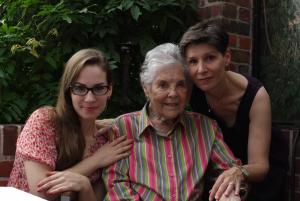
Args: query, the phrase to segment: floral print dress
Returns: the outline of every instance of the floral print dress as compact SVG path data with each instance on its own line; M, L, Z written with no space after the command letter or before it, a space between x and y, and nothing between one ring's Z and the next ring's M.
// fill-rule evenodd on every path
M51 120L51 116L54 112L54 108L48 107L44 107L34 111L27 121L17 141L17 145L14 164L9 180L8 185L19 189L24 191L29 192L29 188L25 172L24 163L25 160L30 160L38 162L47 165L50 169L50 171L54 171L55 169L57 158L56 140L57 134L57 130L54 124ZM108 141L104 135L97 135L95 144L91 145L89 149L89 153L86 157L91 155L100 147ZM90 177L91 182L95 182L101 178L101 170L97 170L99 171L94 172Z

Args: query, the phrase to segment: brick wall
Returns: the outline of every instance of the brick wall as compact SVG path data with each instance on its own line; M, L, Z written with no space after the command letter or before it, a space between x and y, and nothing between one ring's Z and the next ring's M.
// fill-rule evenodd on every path
M15 153L16 146L16 142L18 135L21 131L22 127L22 125L10 124L6 124L8 125L0 125L0 186L5 186L12 167Z
M225 0L221 1L213 0L199 0L199 7L198 14L201 21L203 20L216 21L222 23L228 32L230 37L229 43L232 53L232 64L230 68L232 70L245 73L251 73L251 61L252 39L252 34L251 32L252 26L251 22L252 18L252 0Z

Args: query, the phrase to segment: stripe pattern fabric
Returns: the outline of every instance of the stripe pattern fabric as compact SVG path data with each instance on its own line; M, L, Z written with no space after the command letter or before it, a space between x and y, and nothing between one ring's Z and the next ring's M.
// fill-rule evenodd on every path
M111 130L115 136L127 135L127 138L134 139L134 144L131 151L131 155L128 158L120 160L103 171L103 176L108 192L105 200L145 200L149 201L170 200L196 200L200 198L203 190L204 175L207 169L222 170L227 169L234 165L239 164L239 160L235 159L232 153L224 142L220 130L215 121L201 114L190 112L184 112L179 118L173 129L167 137L157 135L151 123L147 114L147 105L140 111L126 114L117 118Z

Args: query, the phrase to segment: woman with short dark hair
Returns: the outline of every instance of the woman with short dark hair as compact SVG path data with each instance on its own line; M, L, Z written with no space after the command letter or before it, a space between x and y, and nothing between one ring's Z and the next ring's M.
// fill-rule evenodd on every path
M271 111L269 95L260 81L250 76L226 70L230 63L231 59L231 53L228 47L228 34L221 26L211 23L198 23L187 30L182 37L180 44L181 53L185 59L189 73L194 83L190 101L193 111L202 113L216 120L221 128L226 143L233 152L236 157L242 160L243 165L235 170L244 176L244 180L251 182L258 182L263 180L267 174L269 167L269 163L268 159L271 133ZM213 187L210 194L210 201L215 197L219 198L224 191L229 188L230 179L232 172L225 171L219 178ZM257 197L253 197L252 201L261 201ZM253 196L250 192L249 199ZM238 186L234 186L237 192Z

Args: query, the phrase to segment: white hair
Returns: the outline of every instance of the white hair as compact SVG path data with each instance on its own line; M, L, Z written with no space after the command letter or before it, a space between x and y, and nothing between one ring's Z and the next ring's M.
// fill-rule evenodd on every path
M179 47L177 45L170 43L166 43L158 46L147 52L145 59L141 67L140 78L142 84L147 84L147 85L152 83L155 77L157 72L165 67L167 67L171 64L180 64L184 70L185 71L185 75L187 78L187 72L186 70L184 61L180 53Z

